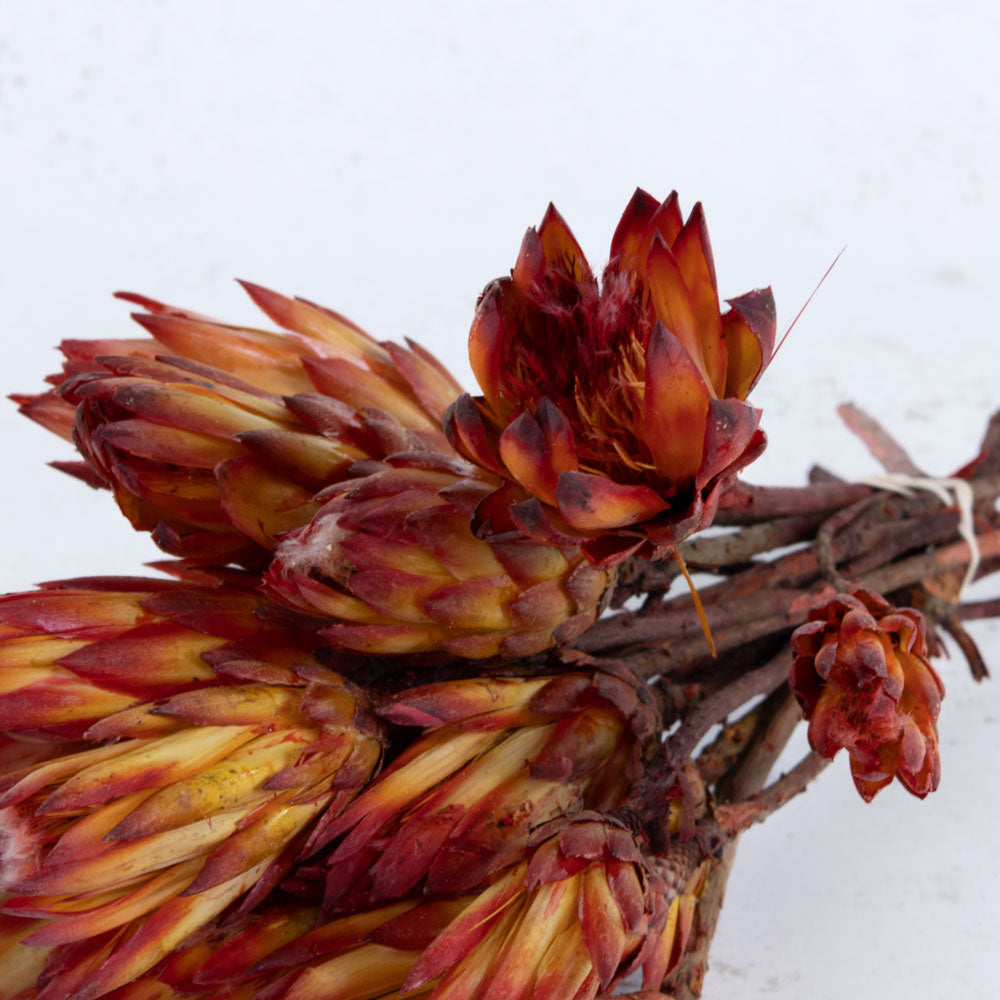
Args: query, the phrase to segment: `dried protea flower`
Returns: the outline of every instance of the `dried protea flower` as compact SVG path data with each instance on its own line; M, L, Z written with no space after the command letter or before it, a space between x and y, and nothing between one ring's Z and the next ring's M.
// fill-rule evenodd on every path
M610 582L609 574L588 564L577 547L538 544L515 531L480 541L469 526L477 507L496 490L499 481L457 459L424 451L390 457L368 476L343 483L323 493L327 501L308 525L286 535L265 580L267 591L280 602L340 621L320 634L333 646L376 655L441 651L468 658L525 657L576 637L597 618Z
M641 969L645 987L659 987L668 969L674 943L663 939L676 933L678 921L668 922L669 908L685 879L665 880L660 870L646 859L634 832L622 822L607 814L587 812L544 825L536 832L530 859L496 880L433 941L409 972L402 993L427 986L440 977L430 996L432 1000L590 1000L626 976Z
M811 746L819 754L830 758L841 748L848 749L855 786L867 802L896 776L907 790L921 798L937 788L941 773L936 724L945 687L927 659L924 617L915 609L894 607L875 592L859 586L849 594L839 594L810 612L808 622L797 629L792 640L796 655L789 682L809 722L808 733Z
M80 739L92 723L136 703L220 682L220 676L287 679L287 667L316 648L315 622L271 603L252 589L256 581L246 573L226 573L226 583L208 584L150 578L96 577L50 582L35 591L0 596L0 725L9 732L55 739Z
M312 848L347 833L321 866L326 872L326 905L344 910L400 898L418 890L430 896L453 895L477 889L499 870L523 860L531 832L547 820L583 809L609 810L620 806L658 744L661 725L647 686L622 669L618 674L573 672L554 677L526 678L486 677L436 683L406 691L385 702L379 713L397 724L422 726L426 730L339 816L322 822L313 837Z
M235 561L262 566L279 533L306 522L316 509L310 498L318 489L343 477L352 462L415 446L451 451L440 429L441 415L461 389L441 365L421 347L378 343L341 315L246 283L251 298L287 332L282 334L231 326L139 296L121 296L149 310L134 317L153 336L132 341L67 341L62 345L67 361L63 371L48 380L59 388L40 395L14 397L28 416L77 443L88 464L62 463L94 485L107 485L136 529L153 531L157 543L171 554L219 563Z
M92 726L87 735L100 745L50 760L4 778L0 784L0 884L13 895L2 908L11 915L44 918L48 922L25 938L26 944L69 946L78 941L89 958L84 979L68 991L64 979L45 994L91 1000L141 975L249 889L260 897L287 872L311 822L325 809L340 810L366 782L381 756L381 736L363 694L317 663L298 665L299 686L260 683L205 687L127 709ZM77 976L83 965L70 962Z
M683 222L674 193L663 203L638 190L622 216L611 244L611 257L600 286L563 219L551 205L538 230L529 229L510 277L492 282L480 298L470 336L470 357L483 397L460 397L445 419L451 441L465 456L519 483L533 497L515 504L512 514L522 529L547 539L567 536L583 538L585 551L597 562L611 562L640 549L649 555L711 521L721 488L764 448L758 412L744 401L770 359L775 331L774 301L768 288L728 301L728 310L720 311L713 260L700 203Z

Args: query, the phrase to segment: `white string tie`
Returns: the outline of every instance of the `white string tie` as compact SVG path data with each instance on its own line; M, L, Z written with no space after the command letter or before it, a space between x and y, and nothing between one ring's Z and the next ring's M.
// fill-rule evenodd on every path
M899 473L870 476L859 481L875 488L892 492L905 496L911 496L914 490L924 490L938 497L944 504L957 506L960 517L958 530L961 537L968 544L970 551L970 561L959 590L959 600L980 566L980 551L973 524L973 491L969 481L959 478L940 478L922 477Z

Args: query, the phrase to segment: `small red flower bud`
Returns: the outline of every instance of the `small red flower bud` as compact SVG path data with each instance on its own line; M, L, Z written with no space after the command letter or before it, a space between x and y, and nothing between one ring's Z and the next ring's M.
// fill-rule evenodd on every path
M796 654L789 682L809 722L808 737L815 752L830 758L842 747L848 750L853 778L861 796L868 801L896 776L911 794L923 797L936 789L941 775L936 724L945 687L928 661L923 616L915 609L893 607L878 594L859 586L850 594L840 594L810 612L809 621L794 632L791 643Z

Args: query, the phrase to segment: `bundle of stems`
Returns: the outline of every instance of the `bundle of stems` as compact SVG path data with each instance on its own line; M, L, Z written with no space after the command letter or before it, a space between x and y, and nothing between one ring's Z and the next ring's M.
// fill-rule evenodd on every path
M623 567L612 603L614 609L561 656L619 662L650 681L659 694L669 732L664 741L665 773L675 775L691 756L709 803L698 830L711 866L697 912L694 937L685 957L658 993L634 993L634 1000L700 997L712 941L740 835L800 794L831 761L812 751L768 784L775 765L803 717L788 684L792 634L818 602L860 585L883 594L893 605L919 608L929 623L931 651L942 653L940 632L950 636L967 661L975 682L990 676L984 659L964 622L1000 616L1000 599L964 601L964 583L993 575L1000 567L1000 412L989 421L980 452L955 481L925 477L886 430L856 407L841 407L842 416L884 466L887 475L868 482L847 482L816 466L804 487L737 486L725 496L714 529L680 545L673 563L630 562ZM675 586L691 571L702 575L696 591ZM961 530L971 514L974 536Z

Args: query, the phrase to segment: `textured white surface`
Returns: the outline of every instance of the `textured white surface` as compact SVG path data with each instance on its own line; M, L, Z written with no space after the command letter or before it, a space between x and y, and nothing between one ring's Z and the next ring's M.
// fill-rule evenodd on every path
M877 467L834 417L834 404L852 398L883 420L929 471L945 475L973 453L987 415L998 405L995 313L1000 17L993 3L958 0L947 8L931 2L704 3L405 3L113 2L78 4L6 0L0 32L0 283L4 391L35 389L58 362L52 347L63 336L130 335L127 308L107 296L115 288L134 289L228 319L254 321L254 310L229 279L239 275L337 307L382 338L413 337L430 346L470 384L463 344L477 291L511 265L523 231L553 198L597 266L633 186L705 203L723 295L773 283L782 321L789 321L842 245L848 249L758 389L772 446L750 479L798 483L816 458L848 477L873 473ZM942 664L949 691L942 717L944 780L940 793L921 804L894 787L864 808L839 760L804 799L744 838L705 991L710 1000L995 996L1000 789L995 774L1000 698L996 684L974 688L958 658ZM60 576L133 571L156 553L147 539L130 533L108 499L42 466L69 451L7 407L0 409L4 461L2 590ZM982 628L985 650L1000 671L1000 634Z

